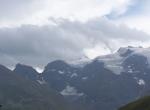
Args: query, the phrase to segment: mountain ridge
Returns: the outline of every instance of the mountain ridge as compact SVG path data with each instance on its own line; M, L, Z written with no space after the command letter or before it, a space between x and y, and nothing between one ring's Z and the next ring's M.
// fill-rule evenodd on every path
M65 110L69 110L71 109L67 108L66 102L64 101L62 96L54 90L51 89L44 86L42 86L37 83L32 82L32 81L21 76L15 73L4 66L0 65L0 101L2 105L2 109L5 110L10 110L8 109L15 110L27 110L25 109L31 110L35 110L33 109L40 110L58 110L62 109ZM57 106L58 105L60 106Z
M121 48L115 53L98 57L93 60L85 60L85 62L80 62L85 65L79 67L80 63L70 63L62 60L58 60L48 63L43 72L37 79L34 75L34 79L29 75L26 76L31 80L36 79L33 81L40 83L40 86L44 84L55 90L62 95L67 100L71 103L77 106L87 110L97 110L101 109L110 110L115 110L119 108L119 107L139 98L147 94L149 90L150 82L149 84L150 77L149 58L150 50L149 48L135 47L125 47ZM24 78L24 74L22 74Z

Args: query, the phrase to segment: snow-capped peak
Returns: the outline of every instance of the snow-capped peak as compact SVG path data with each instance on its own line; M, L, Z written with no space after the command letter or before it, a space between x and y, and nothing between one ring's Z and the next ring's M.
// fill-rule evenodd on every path
M143 49L142 47L137 47L127 46L129 47L124 47L118 48L120 49L116 52L118 53L122 56L126 56L132 53L133 52Z
M116 52L112 54L101 56L97 57L96 60L103 62L105 67L106 68L110 70L116 74L120 74L123 70L123 66L122 65L126 58L127 58L135 54L137 54L143 56L147 58L150 65L150 48L134 47L129 46L127 47L122 47Z

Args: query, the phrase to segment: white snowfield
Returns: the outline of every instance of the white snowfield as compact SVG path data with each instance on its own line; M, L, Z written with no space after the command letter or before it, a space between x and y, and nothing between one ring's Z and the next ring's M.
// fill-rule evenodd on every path
M64 96L83 96L85 94L83 93L78 93L78 92L75 87L69 86L71 85L67 85L65 89L64 87L64 90L63 90L59 93Z

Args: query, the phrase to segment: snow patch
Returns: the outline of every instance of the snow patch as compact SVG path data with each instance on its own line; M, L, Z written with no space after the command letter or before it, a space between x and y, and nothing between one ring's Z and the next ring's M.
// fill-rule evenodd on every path
M44 70L45 69L38 67L33 68L39 73L42 73Z
M132 66L129 65L128 67L130 70Z
M143 79L139 79L137 83L140 85L145 85L145 81Z
M77 77L78 76L77 73L74 73L69 77L74 78L72 77Z
M75 87L73 87L69 85L67 85L65 89L60 92L63 96L83 96L85 94L83 93L78 93Z
M57 72L62 75L63 74L65 74L65 72L60 70Z
M38 83L42 85L45 84L46 84L46 82L43 78L43 76L41 80L37 80Z
M128 73L134 73L134 72L131 68L130 70L129 68Z
M142 86L146 84L144 80L142 79L140 79L136 77L133 78L136 80L138 85Z
M105 69L106 68L110 70L114 73L119 75L123 70L122 63L124 60L124 58L122 57L117 53L113 54L111 54L103 56L98 57L98 60L102 62L104 62Z
M89 78L87 77L82 77L82 80L87 80Z

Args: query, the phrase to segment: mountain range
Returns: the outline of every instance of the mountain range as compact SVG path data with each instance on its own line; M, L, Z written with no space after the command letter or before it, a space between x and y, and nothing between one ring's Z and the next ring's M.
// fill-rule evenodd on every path
M79 61L69 62L61 60L58 60L51 62L45 66L43 73L38 73L33 67L21 64L17 64L13 71L9 70L3 66L0 67L0 89L1 87L0 96L0 102L4 102L1 104L6 106L6 109L13 108L16 110L22 110L26 109L30 110L70 110L74 109L87 110L116 110L125 105L144 96L149 95L150 91L150 48L134 47L128 46L130 47L122 47L117 51L111 54L107 55L100 56L92 60L88 59L84 59Z

